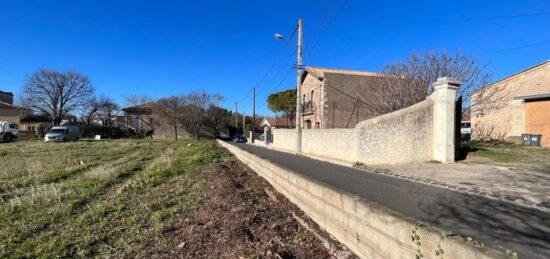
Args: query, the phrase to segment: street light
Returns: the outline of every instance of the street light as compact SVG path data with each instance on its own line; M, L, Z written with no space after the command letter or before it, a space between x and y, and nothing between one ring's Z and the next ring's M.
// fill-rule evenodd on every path
M303 25L303 21L301 17L298 21L298 33L297 56L297 64L296 62L297 70L297 86L296 84L297 92L297 96L296 119L296 129L297 133L296 146L296 153L301 154L302 129L301 106L301 85L303 68L302 67L302 45L303 31L302 29ZM282 40L285 38L280 34L276 33L273 37L277 40Z

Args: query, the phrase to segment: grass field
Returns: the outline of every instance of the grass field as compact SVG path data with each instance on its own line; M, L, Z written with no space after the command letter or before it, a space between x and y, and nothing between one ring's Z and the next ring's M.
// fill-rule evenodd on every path
M550 148L546 148L525 146L518 144L499 142L482 142L471 141L462 143L462 148L468 152L466 161L471 160L480 163L484 163L495 164L514 167L521 167L525 168L547 170L550 166Z
M0 258L40 257L44 258L61 257L143 257L165 249L168 244L161 237L171 226L175 215L185 210L192 210L200 204L205 181L201 171L210 165L222 160L230 154L226 151L215 147L214 141L183 141L118 140L97 142L87 141L72 143L44 143L40 141L22 141L11 143L0 143Z

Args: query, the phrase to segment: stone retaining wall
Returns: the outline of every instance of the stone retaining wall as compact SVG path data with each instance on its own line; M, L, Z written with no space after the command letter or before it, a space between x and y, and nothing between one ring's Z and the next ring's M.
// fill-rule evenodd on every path
M351 194L344 192L305 176L280 167L268 161L262 159L233 145L220 141L218 142L266 180L278 191L301 209L322 228L362 258L415 258L419 248L425 258L436 258L435 253L439 248L443 249L445 258L509 258L503 254L487 248L481 248L465 242L460 237L441 237L442 230L429 226L419 226L417 221ZM414 229L422 242L418 247L410 238Z

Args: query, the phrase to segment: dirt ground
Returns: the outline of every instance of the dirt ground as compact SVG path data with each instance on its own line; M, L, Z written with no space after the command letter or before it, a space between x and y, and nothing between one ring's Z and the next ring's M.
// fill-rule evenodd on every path
M209 191L204 194L204 202L200 209L186 218L181 218L175 225L175 230L171 234L174 248L171 252L170 257L187 258L339 258L357 258L350 251L334 240L284 197L277 192L265 181L233 157L212 167L205 171Z

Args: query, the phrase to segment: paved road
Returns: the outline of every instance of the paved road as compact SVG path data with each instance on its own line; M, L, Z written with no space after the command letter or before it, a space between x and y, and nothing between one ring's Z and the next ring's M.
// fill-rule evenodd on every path
M283 167L313 178L382 205L406 215L434 225L446 230L472 237L490 247L498 249L506 248L518 253L520 258L550 258L550 213L545 212L479 196L461 193L450 190L368 172L356 169L256 146L244 144L234 144L242 149L261 157Z

